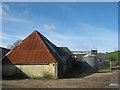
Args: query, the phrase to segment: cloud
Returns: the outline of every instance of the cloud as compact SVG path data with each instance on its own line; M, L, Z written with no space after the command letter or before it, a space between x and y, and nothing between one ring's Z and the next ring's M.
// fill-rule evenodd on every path
M24 36L20 35L22 36L18 35L14 34L16 35L12 34L13 35L6 33L0 32L0 46L5 47L6 47L10 44L11 44L17 40L22 40L26 37Z
M30 23L31 21L23 19L16 18L12 17L3 17L3 20L11 21L18 22L26 23Z
M118 41L118 32L111 30L108 29L103 27L99 27L87 24L82 24L79 26L83 27L79 30L80 29L74 30L77 31L75 35L74 33L73 35L74 31L70 32L71 33L64 34L53 31L49 32L45 31L43 31L43 34L55 44L58 46L66 46L70 48L72 50L85 50L96 49L96 47L99 51L104 52L113 50L117 49L118 45L117 47L118 43L117 45Z
M12 35L5 33L0 32L0 40L12 40L16 39L20 40L18 39L22 40L26 37L24 36L16 35Z
M0 4L0 22L2 19L2 4Z
M54 30L56 28L55 25L51 24L51 25L44 24L43 26L45 29L46 30Z
M67 47L71 50L87 50L96 49L96 48L101 52L111 51L117 49L118 45L117 47L118 39L118 32L113 31L103 27L99 27L87 24L81 24L82 29L78 29L69 33L63 34L62 34L63 32L60 33L53 30L50 31L50 32L46 30L41 30L40 32L52 42L56 45L60 47ZM27 36L14 35L10 35L6 33L3 33L3 35L0 34L0 41L2 38L3 42L4 40L3 45L8 45L6 41L10 41L9 43L11 43L15 41L16 40L23 39ZM76 31L77 31L75 35L74 32ZM11 41L12 39L14 41ZM4 37L1 37L2 36Z
M10 15L6 12L10 11L10 9L9 5L5 4L1 4L1 8L2 12L1 15L5 17L8 17Z
M6 4L2 4L2 9L8 11L10 10L10 7Z
M24 15L28 15L30 13L26 10L24 11L23 12Z
M17 22L28 23L32 22L30 21L25 19L19 18L14 17L9 14L8 11L13 12L10 10L10 6L6 4L2 4L2 10L0 10L1 13L0 13L2 16L3 21L4 20ZM23 15L25 15L29 13L26 9L24 12L23 10L23 12L19 17ZM16 14L16 16L17 16L17 15Z

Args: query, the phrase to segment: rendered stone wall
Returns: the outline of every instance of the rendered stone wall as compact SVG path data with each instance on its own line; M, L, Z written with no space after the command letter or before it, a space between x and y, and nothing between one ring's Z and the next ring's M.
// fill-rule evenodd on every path
M3 65L3 69L2 67L3 71L3 75L6 76L10 76L15 75L21 73L23 73L27 75L28 77L33 78L44 78L42 77L47 78L56 78L56 64L49 64L47 65Z

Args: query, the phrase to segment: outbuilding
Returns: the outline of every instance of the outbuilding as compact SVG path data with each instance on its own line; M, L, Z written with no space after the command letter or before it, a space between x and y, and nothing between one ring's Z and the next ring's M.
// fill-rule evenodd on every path
M10 49L2 47L0 47L0 59L2 59L10 50Z
M2 66L3 76L11 76L21 74L31 78L41 78L45 77L54 78L59 78L64 77L64 76L69 69L71 64L70 64L69 60L71 55L55 45L51 42L45 37L40 33L37 31L35 31L31 34L20 43L13 49L8 53L6 55L2 60ZM64 53L64 55L63 55L59 53ZM59 51L60 49L61 51L61 52Z

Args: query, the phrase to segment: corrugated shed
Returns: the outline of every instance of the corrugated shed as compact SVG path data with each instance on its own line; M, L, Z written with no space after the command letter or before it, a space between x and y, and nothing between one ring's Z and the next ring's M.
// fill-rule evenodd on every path
M69 60L70 62L70 56L73 55L70 50L66 47L57 47L57 51L59 54L61 58L62 62L64 62L66 65Z
M64 52L70 55L73 55L72 51L71 51L66 47L57 47L60 49Z
M4 59L6 59L15 64L18 63L46 63L53 62L57 62L59 59L57 61L56 56L55 58L53 54L56 52L54 52L55 48L55 45L51 45L53 44L38 32L36 31L35 31L25 39L18 45L4 58L3 57L3 62L7 60Z
M0 60L11 50L3 47L0 47Z

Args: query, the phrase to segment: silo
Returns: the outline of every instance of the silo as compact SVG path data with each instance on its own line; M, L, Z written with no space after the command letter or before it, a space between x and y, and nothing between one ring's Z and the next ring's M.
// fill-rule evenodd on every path
M97 56L93 54L86 54L88 55L83 56L84 70L86 72L97 72Z

